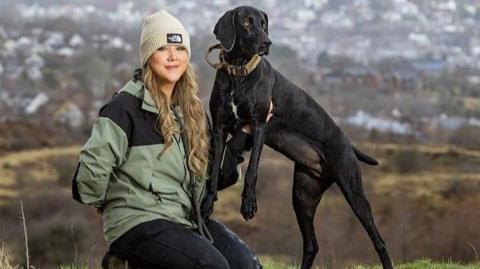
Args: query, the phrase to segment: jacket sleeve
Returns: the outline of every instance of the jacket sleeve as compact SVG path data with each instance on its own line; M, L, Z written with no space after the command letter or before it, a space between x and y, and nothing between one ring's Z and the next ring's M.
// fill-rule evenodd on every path
M102 209L110 176L114 168L119 166L124 162L128 146L128 140L126 131L129 127L128 115L117 105L113 104L108 104L100 109L99 116L94 123L91 135L83 146L80 151L78 164L72 180L72 195L75 200L81 203L94 206Z
M241 173L240 164L244 161L243 154L245 151L249 151L251 149L253 141L253 136L244 132L240 128L226 144L223 154L220 175L218 183L218 190L221 190L233 185L242 177Z

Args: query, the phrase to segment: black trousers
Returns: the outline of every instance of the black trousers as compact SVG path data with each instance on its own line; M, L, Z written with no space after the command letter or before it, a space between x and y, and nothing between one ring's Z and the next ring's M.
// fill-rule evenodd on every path
M182 269L209 268L255 269L262 268L257 257L241 239L224 225L217 221L211 220L207 221L207 226L214 240L213 244L205 238L201 236L195 231L187 228L179 224L166 220L159 219L139 224L131 229L112 243L110 247L109 253L127 261L133 266L144 268L178 268Z

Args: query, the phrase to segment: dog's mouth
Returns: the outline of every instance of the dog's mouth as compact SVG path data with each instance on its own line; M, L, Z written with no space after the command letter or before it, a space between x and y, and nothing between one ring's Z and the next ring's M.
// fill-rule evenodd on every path
M269 47L267 46L264 46L260 47L258 51L258 55L262 56L267 55L268 55L269 51Z

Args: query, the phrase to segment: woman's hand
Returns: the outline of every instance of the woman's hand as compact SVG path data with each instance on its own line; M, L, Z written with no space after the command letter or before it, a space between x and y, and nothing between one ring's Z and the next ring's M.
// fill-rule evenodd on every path
M248 124L244 126L243 125L242 130L244 132L250 134L252 133L252 126L249 124ZM266 122L269 122L271 118L273 115L272 111L273 109L273 104L271 100L270 105L269 114L267 116Z

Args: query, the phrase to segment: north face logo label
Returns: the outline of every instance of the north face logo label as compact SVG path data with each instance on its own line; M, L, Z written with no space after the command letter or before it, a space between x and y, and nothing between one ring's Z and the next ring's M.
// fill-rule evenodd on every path
M171 34L167 34L167 43L182 43L182 36L181 34L173 33L169 33Z

